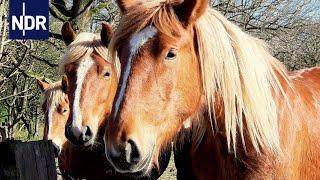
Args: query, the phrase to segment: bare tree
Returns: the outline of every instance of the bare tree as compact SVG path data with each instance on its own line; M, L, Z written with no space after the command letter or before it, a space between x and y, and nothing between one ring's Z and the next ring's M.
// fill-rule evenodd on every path
M217 0L210 1L211 6L222 12L227 18L240 26L244 30L269 42L270 46L276 57L283 61L291 70L314 66L317 65L320 60L318 55L320 52L318 48L319 34L319 29L320 15L320 1L316 0L302 0L298 1L286 0Z

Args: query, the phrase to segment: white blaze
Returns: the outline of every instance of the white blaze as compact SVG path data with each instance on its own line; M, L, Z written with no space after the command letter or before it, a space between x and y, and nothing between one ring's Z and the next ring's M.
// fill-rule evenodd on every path
M80 105L81 92L82 90L83 82L85 78L88 71L93 64L93 60L89 57L89 58L82 61L79 65L77 72L76 88L74 94L73 110L72 125L72 130L75 136L78 137L80 136L82 127L82 117Z
M124 95L126 88L128 79L131 71L131 67L133 60L134 56L138 53L139 49L140 48L151 38L155 36L157 33L157 29L153 26L149 26L138 32L132 35L130 40L129 43L129 52L130 50L128 61L125 68L123 75L123 78L120 86L120 90L118 98L116 100L115 107L115 111L114 115L116 116L118 113L121 103L123 100Z
M47 118L48 127L47 138L50 139L51 139L51 131L52 127L53 113L55 109L54 109L55 107L54 102L51 102L50 106L48 108L48 120Z

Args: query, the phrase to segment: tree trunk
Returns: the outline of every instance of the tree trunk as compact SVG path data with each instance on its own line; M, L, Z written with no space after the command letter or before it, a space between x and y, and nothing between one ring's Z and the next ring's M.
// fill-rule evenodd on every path
M33 119L35 119L34 126L34 134L33 135L34 137L39 135L39 116L38 118L39 114L39 107L37 107L36 110L36 114L37 116Z
M5 8L7 3L6 0L1 0L0 9L0 59L3 55L3 51L6 38L7 30L7 9Z

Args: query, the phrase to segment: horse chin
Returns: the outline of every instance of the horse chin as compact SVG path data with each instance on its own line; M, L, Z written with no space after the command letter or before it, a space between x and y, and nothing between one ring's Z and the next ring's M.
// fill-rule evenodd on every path
M94 145L95 141L92 139L86 142L84 142L83 146L88 147L90 147Z
M120 167L114 166L115 170L120 173L135 177L143 176L148 175L153 166L152 160L151 156L147 158L148 160L134 167L132 167L128 169L123 169Z
M96 145L100 143L98 143L93 139L90 140L85 142L78 143L80 142L71 142L73 146L81 149L84 150L88 149L89 150L96 146L98 146Z
M137 164L133 166L130 167L126 166L122 166L122 164L120 163L116 163L112 162L108 156L107 154L107 158L117 172L124 174L128 176L137 177L144 176L148 175L153 168L153 156L154 146L151 151Z
M138 175L144 175L148 174L151 169L152 169L153 165L153 154L148 154L150 155L146 156L145 160L140 163L134 168L131 171L131 173Z

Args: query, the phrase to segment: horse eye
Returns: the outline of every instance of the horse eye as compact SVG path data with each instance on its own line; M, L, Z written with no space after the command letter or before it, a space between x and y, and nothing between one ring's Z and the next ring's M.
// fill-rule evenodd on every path
M175 50L171 49L170 50L166 56L165 59L168 60L172 60L176 58L177 54L177 52Z
M109 78L111 75L111 73L107 71L106 73L105 71L104 78Z
M60 114L65 114L68 110L68 108L64 107L61 105L59 105L57 111L58 109L58 112L62 113Z

